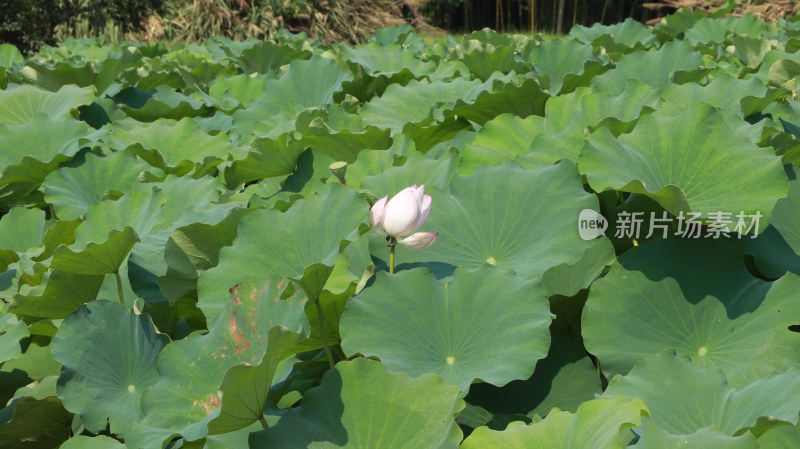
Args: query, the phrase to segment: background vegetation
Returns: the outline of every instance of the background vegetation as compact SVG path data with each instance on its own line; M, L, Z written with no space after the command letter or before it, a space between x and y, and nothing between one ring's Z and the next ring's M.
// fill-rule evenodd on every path
M726 8L735 14L747 12L768 20L797 13L800 9L800 3L795 0L480 0L30 0L0 0L0 43L12 43L27 54L46 44L54 45L69 37L100 37L107 42L116 43L126 40L195 42L214 36L225 36L233 39L268 38L283 29L298 33L303 32L324 42L340 41L359 42L379 28L405 23L423 31L464 33L486 27L502 31L529 31L533 27L535 31L560 34L568 32L573 25L612 24L629 17L651 24L682 6L711 11Z

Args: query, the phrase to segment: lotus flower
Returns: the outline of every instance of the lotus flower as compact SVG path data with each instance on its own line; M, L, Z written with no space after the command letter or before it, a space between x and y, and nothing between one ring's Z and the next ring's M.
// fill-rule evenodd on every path
M426 222L431 206L431 197L424 194L424 185L413 185L403 190L390 199L386 196L377 201L371 209L371 218L377 233L381 235L387 235L402 244L417 249L426 248L433 244L438 236L438 232L415 232Z

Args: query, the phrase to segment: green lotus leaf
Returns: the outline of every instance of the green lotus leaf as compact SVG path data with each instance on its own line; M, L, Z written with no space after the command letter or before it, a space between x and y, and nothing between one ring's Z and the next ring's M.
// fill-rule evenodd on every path
M295 331L302 328L305 296L284 278L263 276L258 283L244 284L232 289L223 311L211 324L207 335L195 334L167 345L159 356L157 364L160 376L157 383L146 391L141 404L145 418L126 435L126 443L136 447L163 447L162 442L180 434L188 441L197 440L207 435L209 422L219 416L222 402L219 391L229 370L242 362L257 366L271 349L268 330L278 325ZM276 349L278 354L284 349Z
M93 132L90 127L83 122L70 118L56 121L37 114L24 124L16 125L5 125L0 123L0 184L0 195L5 190L10 190L25 194L35 190L50 172L56 170L59 164L70 159L83 147L97 140L98 134Z
M15 359L22 354L22 349L19 342L30 335L28 328L25 322L18 319L15 315L3 312L0 312L0 363Z
M282 66L297 60L307 59L312 53L306 49L298 49L268 41L255 41L253 45L243 49L239 52L233 51L231 43L225 47L226 53L229 53L247 75L255 73L267 73L278 69Z
M689 83L678 85L671 85L666 87L661 94L666 100L660 109L670 114L675 114L687 109L697 102L707 103L717 108L725 114L731 114L743 118L749 115L754 111L743 111L743 100L748 97L761 98L767 96L767 87L756 78L745 80L738 79L724 74L715 77L712 81L703 86L696 83Z
M763 62L765 56L772 48L768 40L747 36L734 36L732 40L735 50L735 54L747 67L756 68Z
M15 394L15 398L27 397L35 397L38 399L56 395L56 385L55 381L61 370L61 364L56 361L49 345L45 346L40 346L36 343L28 344L25 351L18 358L4 362L0 371L5 372L11 372L15 370L23 371L32 379L37 379L44 382L45 377L53 381L44 389L50 390L45 395L41 396L34 394L42 391L37 391L29 385L24 388L19 389Z
M374 98L365 104L360 114L365 124L384 129L390 129L396 134L401 132L407 123L419 123L428 118L434 105L441 103L449 105L465 98L478 87L483 84L476 80L471 81L460 78L450 82L436 81L426 84L413 80L404 86L397 84L390 85L382 96Z
M92 61L82 57L74 56L66 60L57 61L35 58L28 60L25 68L21 70L22 77L31 84L35 84L51 91L57 91L63 86L73 84L83 87L95 85L98 96L107 90L124 69L136 63L142 58L142 54L134 47L130 46L124 49L119 48L104 55L101 61Z
M156 122L162 119L167 119L180 120L191 117L203 116L209 113L211 109L205 103L198 95L190 96L183 94L168 86L159 86L155 88L155 93L149 94L145 103L140 106L135 108L123 103L119 106L129 117L142 122Z
M532 115L543 115L545 108L545 103L550 97L542 88L536 78L518 76L515 72L499 78L493 76L484 84L462 99L457 100L453 106L445 114L464 118L471 121L482 125L500 115L506 113L512 113L522 118Z
M127 226L121 230L113 230L107 234L107 239L101 243L89 242L84 245L78 245L73 247L61 246L55 252L50 266L54 269L73 274L86 275L103 275L117 272L135 244L139 239L134 230Z
M8 69L12 68L16 65L20 65L24 63L25 59L18 49L13 44L0 44L0 89L4 89L7 87L8 77L7 73Z
M42 400L37 400L33 398L23 398L0 410L0 415L3 422L0 425L0 447L26 449L51 449L69 438L71 431L72 414L66 411L57 397L49 397Z
M759 231L767 226L775 202L787 194L787 181L780 159L771 149L758 147L733 133L717 110L705 104L696 104L679 115L671 116L657 112L641 118L633 132L616 138L604 128L592 134L582 151L579 165L594 190L599 192L610 189L643 194L649 196L676 217L681 212L697 212L705 223L709 221L709 214L720 212L729 213L733 217L740 213L747 215L761 214L763 220L759 222ZM732 231L735 222L721 225ZM753 182L742 182L748 178Z
M524 68L524 64L519 61L515 58L515 48L510 45L502 45L496 46L489 42L482 42L476 39L467 39L465 38L457 49L461 60L478 79L484 81L490 78L494 72L498 72L502 74L506 74L512 71L519 71Z
M27 209L19 207L14 207L0 220L0 269L5 271L8 265L19 260L19 254L31 252L38 253L35 249L42 246L42 240L49 223L45 219L45 213L38 209Z
M580 290L588 288L605 270L609 266L613 265L616 261L614 248L610 240L604 238L593 241L593 245L588 248L577 262L573 264L563 264L552 267L543 273L542 284L546 289L548 296L558 295L571 296L578 294Z
M230 246L235 239L238 225L242 217L253 209L242 209L233 211L217 224L194 223L175 229L171 234L164 248L164 260L167 266L167 273L158 281L160 290L171 303L175 303L180 299L187 296L196 298L197 281L200 273L217 265L219 252L222 247Z
M264 94L264 88L268 79L264 77L258 77L254 78L245 74L241 74L236 76L215 78L209 85L209 95L207 102L214 105L218 110L227 111L231 111L236 109L241 106L248 107L261 98ZM225 129L230 128L229 124ZM226 116L229 120L231 116Z
M117 440L107 436L102 435L98 435L91 437L82 435L78 435L69 439L62 444L58 449L126 449L125 445Z
M59 379L58 394L67 409L81 416L82 422L90 431L97 432L109 425L112 432L123 433L130 430L133 422L142 419L141 399L146 389L154 385L160 376L156 368L156 357L170 339L158 333L149 317L138 315L121 304L107 301L94 301L82 307L64 320L51 344L54 356L64 367Z
M234 366L226 373L220 389L222 396L220 414L209 423L209 434L215 434L226 433L245 428L263 418L263 409L267 403L268 395L278 369L279 363L288 357L301 351L302 347L301 342L303 335L288 332L285 328L274 327L268 331L268 346L265 355L257 365L242 364ZM244 296L248 296L245 289L250 288L258 294L257 286L245 284L239 287L238 291Z
M701 54L695 51L687 44L680 42L668 42L659 48L646 51L636 52L623 56L618 62L615 68L592 79L591 84L610 94L615 95L624 89L628 80L637 80L649 85L656 89L662 89L670 83L670 78L675 72L694 70L700 67L704 63Z
M176 175L184 175L194 171L201 174L212 168L230 155L244 155L242 151L231 143L224 133L211 136L207 134L190 118L184 118L179 121L160 120L153 123L140 125L128 130L120 129L114 134L113 145L137 155L154 167Z
M604 397L638 397L645 403L650 411L650 420L672 435L688 435L705 428L712 428L732 437L756 425L759 418L766 417L774 421L783 421L795 424L798 420L800 392L800 370L794 367L780 374L754 381L738 389L730 388L723 373L713 368L700 368L684 357L665 351L638 363L627 375L614 377L604 393Z
M526 56L528 61L533 63L533 71L539 78L543 85L551 94L566 93L573 91L577 86L586 85L594 77L608 69L603 64L600 59L595 56L591 46L574 40L566 39L549 39L536 46L530 48Z
M14 296L10 305L10 311L22 316L50 319L63 319L82 305L97 298L104 279L104 275L92 275L76 274L60 271L55 271L49 277L44 287L43 291L19 293Z
M307 268L317 264L331 268L338 259L342 242L354 240L359 234L359 226L368 216L367 205L359 195L338 185L332 185L324 189L320 194L298 201L286 213L272 208L257 210L243 218L239 226L238 237L232 246L224 248L220 251L218 266L201 274L198 286L199 305L208 318L216 317L224 306L220 299L230 287L240 282L260 279L269 275L278 275L298 280L302 278Z
M359 358L354 360L342 362L324 375L320 386L306 392L301 408L291 410L272 428L250 435L250 447L255 449L268 448L351 448L414 449L422 447L433 449L457 448L462 435L453 417L463 406L456 388L434 375L425 375L411 379L407 374L390 372L384 365L372 360Z
M395 76L407 72L413 78L419 78L425 75L430 75L436 68L436 64L431 61L422 61L414 51L398 44L382 45L376 42L341 48L341 55L344 59L361 67L366 75L373 78L382 77L387 77L396 82L401 80L395 80Z
M118 151L105 156L98 156L92 153L86 153L84 163L76 167L64 167L48 175L44 182L45 200L53 206L58 218L62 220L70 220L81 217L90 207L116 192L122 193L131 189L138 184L139 175L150 167L135 156L125 152Z
M506 113L500 115L485 123L472 141L464 146L460 163L459 173L468 174L483 166L496 166L501 165L508 160L514 160L520 156L528 153L534 138L544 132L545 121L542 117L531 115L524 119L515 115Z
M797 323L798 308L793 293L800 285L800 277L790 274L773 283L753 278L745 267L744 256L734 244L723 240L668 239L655 241L628 251L622 255L606 276L593 284L582 317L583 336L587 349L599 358L604 371L610 374L624 373L651 355L667 349L689 356L698 366L720 368L735 387L770 374L781 372L796 364L793 354L800 343L800 336L787 328ZM623 341L627 350L623 352L616 350Z
M649 422L644 425L641 439L631 448L640 449L673 449L678 447L688 449L724 448L729 449L758 449L762 447L768 447L778 449L780 446L760 446L755 437L749 432L739 436L733 437L711 428L701 429L689 435L672 435L653 422Z
M457 159L455 154L449 153L444 157L436 159L429 155L424 155L418 152L411 152L406 157L406 161L403 165L387 167L382 173L372 176L366 176L361 181L361 189L379 198L385 195L393 195L414 184L423 185L445 191L449 188L449 181L453 174Z
M27 123L37 115L42 114L52 121L62 121L73 117L73 113L78 107L92 103L95 98L94 89L90 87L81 88L67 84L56 92L49 92L30 85L21 85L0 92L0 123L7 125L23 125Z
M461 449L479 449L493 447L500 447L510 449L546 448L582 449L590 447L600 449L621 449L625 447L624 435L630 427L639 425L643 417L648 415L647 407L639 399L631 400L624 398L603 398L585 402L579 406L575 414L554 409L543 421L528 425L521 422L511 423L504 431L497 431L484 427L477 428L461 445Z
M583 208L597 210L596 198L585 192L575 167L569 161L532 171L525 170L510 163L494 168L479 168L471 175L453 177L450 184L450 195L445 195L431 190L433 208L424 228L440 232L437 243L423 251L413 251L398 245L397 256L400 262L441 262L457 266L477 266L489 264L510 268L525 277L540 278L546 270L557 265L576 262L593 242L582 240L578 235L577 218Z
M245 142L255 136L275 139L279 136L294 129L297 115L305 109L320 107L332 103L334 94L341 90L344 82L352 79L352 74L333 61L318 57L307 60L293 60L280 79L267 81L264 88L267 94L247 108L234 112L234 125L231 132L242 137Z
M549 326L552 319L543 289L538 283L520 278L509 271L490 267L455 270L451 281L439 282L427 269L421 268L403 271L395 275L378 274L376 282L349 302L342 316L340 327L343 349L348 355L357 353L378 357L390 368L415 376L425 373L437 373L450 383L459 387L465 394L473 380L478 379L501 387L512 380L530 378L537 360L544 358L550 343Z
M293 142L293 145L298 145L302 147L309 147L321 152L336 160L352 163L356 160L358 153L364 150L385 150L392 144L389 131L369 126L363 129L334 129L320 117L312 120L307 129L302 130L302 136Z
M773 211L773 215L771 220L771 224L783 238L789 246L796 254L800 254L800 230L793 224L800 223L800 191L800 181L795 177L789 184L789 193L787 197L778 200Z
M776 427L767 431L758 438L758 442L761 448L780 449L790 449L796 447L800 444L800 426L796 424L792 426L786 425Z
M262 138L255 138L251 143L249 152L245 158L233 162L225 171L225 179L228 185L237 185L258 180L289 175L294 172L297 165L297 159L304 149L301 145L287 145L288 134L285 134L276 139Z
M524 380L515 380L502 387L496 387L486 383L477 383L472 385L466 399L469 404L478 406L490 413L490 418L496 419L504 417L524 417L545 416L555 407L561 410L572 412L576 411L579 405L592 399L601 392L601 381L591 360L582 347L570 338L558 333L552 333L552 342L547 357L539 361L532 376Z
M596 23L589 27L578 25L571 28L568 36L588 44L598 43L607 48L609 47L608 43L603 41L601 37L608 37L615 44L621 45L631 49L640 46L648 48L655 44L657 40L651 29L642 24L642 23L631 18L627 18L623 22L611 25L604 25L600 23Z
M132 227L139 239L132 249L128 262L133 271L126 274L131 283L129 292L150 301L163 301L162 295L158 289L157 278L166 274L168 268L164 260L165 246L172 230L189 223L215 224L223 219L228 210L237 207L237 203L211 204L219 198L220 187L216 179L205 177L197 179L168 176L163 182L155 185L142 184L142 190L132 190L117 201L105 200L91 207L85 215L85 220L75 233L77 245L91 241L98 235L104 235L116 229Z

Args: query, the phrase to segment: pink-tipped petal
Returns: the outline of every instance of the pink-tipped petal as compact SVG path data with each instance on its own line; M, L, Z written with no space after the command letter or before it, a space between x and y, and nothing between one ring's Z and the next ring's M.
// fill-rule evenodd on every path
M423 225L427 218L429 214L431 207L432 199L430 195L425 195L423 198L422 204L420 212L420 216L417 223L415 231Z
M382 223L385 212L385 207L389 196L384 196L373 205L370 211L373 225L377 229L378 225Z
M406 238L397 242L411 248L416 249L422 249L430 247L438 238L438 232L417 232Z

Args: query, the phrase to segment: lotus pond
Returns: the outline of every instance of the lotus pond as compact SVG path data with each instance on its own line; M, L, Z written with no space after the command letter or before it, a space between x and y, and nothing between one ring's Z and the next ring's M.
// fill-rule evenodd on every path
M630 21L610 26L577 27L563 38L501 34L487 30L430 44L407 27L384 29L362 45L325 45L289 33L272 42L216 40L175 49L153 44L101 45L93 41L71 41L26 57L6 44L0 50L0 448L38 449L295 448L429 449L448 448L702 448L767 449L800 447L800 142L800 18L765 24L752 17L714 17L683 9L652 28Z

